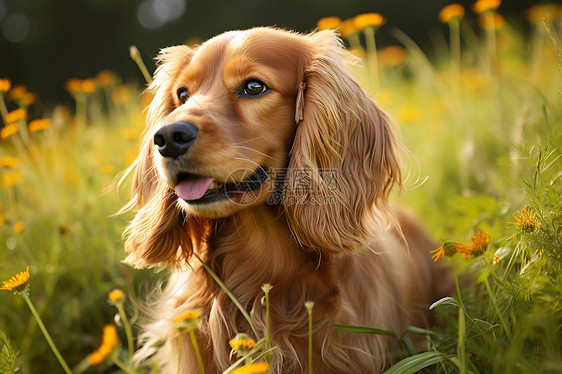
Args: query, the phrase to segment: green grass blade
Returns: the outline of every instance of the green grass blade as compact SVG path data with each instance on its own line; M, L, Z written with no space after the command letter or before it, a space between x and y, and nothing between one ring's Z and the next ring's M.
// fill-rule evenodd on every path
M349 333L363 333L383 335L392 336L398 338L395 332L390 330L379 329L379 328L359 326L350 325L334 324L334 328L339 331Z
M406 358L402 360L384 372L384 374L410 374L416 373L421 370L430 366L438 363L443 360L443 355L438 352L424 352L419 354Z

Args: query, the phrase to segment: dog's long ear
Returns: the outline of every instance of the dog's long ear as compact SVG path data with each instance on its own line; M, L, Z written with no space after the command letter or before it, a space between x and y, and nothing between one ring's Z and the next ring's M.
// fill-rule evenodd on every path
M393 187L401 184L401 175L399 153L400 146L392 128L392 119L370 97L349 72L349 60L353 59L333 32L323 31L307 36L312 46L313 55L304 69L304 93L297 95L297 119L303 118L298 124L290 157L288 175L284 186L286 215L296 239L305 247L312 250L325 250L333 253L352 252L371 243L378 229L386 228L395 221L388 202L389 194Z
M177 46L163 49L158 56L159 65L152 83L148 88L148 94L154 95L147 112L147 124L143 133L140 153L125 175L132 174L132 194L130 202L121 210L123 211L140 208L135 217L127 228L124 234L126 238L125 248L129 255L124 262L136 267L143 267L155 265L170 265L183 266L197 245L202 242L206 231L205 221L186 216L177 206L177 197L172 189L161 181L154 163L153 154L154 150L153 137L155 129L165 116L173 110L173 101L171 96L175 90L176 78L180 70L191 58L193 51L186 46Z

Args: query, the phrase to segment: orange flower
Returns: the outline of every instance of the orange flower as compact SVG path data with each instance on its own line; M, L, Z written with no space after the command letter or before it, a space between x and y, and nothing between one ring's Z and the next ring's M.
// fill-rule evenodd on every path
M405 61L406 57L406 50L402 47L394 45L384 48L377 52L379 65L381 67L390 67L397 66L401 64Z
M11 81L8 79L0 79L0 93L3 93L9 91L11 87Z
M479 231L475 235L471 237L470 241L471 243L469 247L469 252L472 257L476 257L482 255L487 249L491 238L490 234L489 234L484 231Z
M481 14L488 11L494 11L498 9L501 4L501 0L477 0L473 5L473 11L477 14Z
M317 24L317 28L320 30L333 29L337 29L341 26L342 22L340 18L338 17L325 17L318 20Z
M120 301L123 298L124 294L122 290L118 289L115 289L111 291L108 296L111 301L116 302Z
M2 156L4 157L0 157L0 167L2 167L17 168L20 164L20 160L19 160L16 158L9 156Z
M7 186L14 186L20 182L24 179L24 175L20 171L14 170L16 171L10 171L4 174L4 176L5 182Z
M89 355L88 356L88 360L91 365L96 365L104 362L111 353L117 344L118 338L115 326L111 324L109 324L103 327L103 334L102 343L99 348Z
M485 14L478 17L478 23L481 28L485 30L497 30L503 28L505 21L504 17L498 13L492 13L490 14Z
M359 31L367 27L376 27L376 28L380 27L386 23L386 18L378 13L367 13L358 15L354 19L355 26Z
M25 224L24 223L20 221L15 224L13 228L14 233L18 234L22 232L25 228Z
M27 91L27 90L24 86L20 85L17 85L13 87L9 93L9 98L12 100L17 100L21 99L26 95Z
M255 363L251 363L235 370L232 374L261 374L266 373L269 367L268 363L264 361L263 362Z
M348 38L351 35L358 32L359 31L356 26L354 19L347 19L342 22L340 29L341 36L344 38Z
M17 274L7 281L4 281L2 287L0 287L0 290L10 290L10 291L14 289L19 290L26 284L30 277L29 270L29 266L27 266L26 270Z
M450 4L442 8L442 9L439 14L439 20L443 23L448 23L452 20L455 19L459 19L463 17L465 12L465 10L463 6L459 4Z
M35 132L49 128L52 122L48 119L39 119L37 120L31 121L28 126L29 131L31 132Z
M20 120L25 119L26 119L27 115L26 111L24 109L20 108L7 113L5 120L6 123L14 123Z
M535 217L535 212L531 209L528 210L524 208L520 210L521 219L514 215L512 215L515 220L515 222L510 221L506 222L513 225L522 232L529 234L533 234L541 225L539 221ZM518 233L512 235L508 240L514 236Z

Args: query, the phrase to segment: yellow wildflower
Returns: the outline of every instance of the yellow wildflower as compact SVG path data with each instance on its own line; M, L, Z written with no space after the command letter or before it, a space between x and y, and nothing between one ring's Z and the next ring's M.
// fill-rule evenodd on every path
M470 241L471 243L469 247L469 252L472 257L480 256L486 251L491 238L490 234L486 233L483 229L483 231L478 232L473 236L471 237Z
M35 103L37 98L37 95L33 93L27 92L26 92L20 100L21 104L26 105L30 105Z
M17 100L21 99L26 95L27 91L27 90L24 86L20 85L17 85L13 87L9 93L9 98L12 100Z
M11 81L8 79L0 79L0 93L3 93L9 91L11 87Z
M377 52L378 58L378 62L380 67L392 67L397 66L401 64L405 61L406 57L406 50L402 47L394 45L384 48Z
M448 241L444 242L443 246L429 253L433 254L432 259L436 262L440 258L446 256L451 257L457 253L464 254L466 258L474 257L482 255L487 249L490 239L490 235L484 231L480 231L470 238L471 245L455 242Z
M106 87L104 86L109 86L115 83L117 79L116 74L109 70L104 70L100 72L99 72L96 77L96 82L97 82L99 86Z
M14 233L18 234L22 232L25 228L25 224L22 222L20 221L16 223L13 228Z
M82 81L81 88L82 92L87 93L91 93L95 91L96 87L95 81L92 79L87 79Z
M4 157L0 157L0 167L2 167L17 168L20 164L20 160L19 160L16 158L9 156L2 156Z
M119 301L123 298L124 294L122 290L118 289L113 289L108 295L109 299L114 302L118 302Z
M340 29L340 33L343 38L347 38L351 35L358 32L359 31L356 26L355 23L354 19L347 19L342 22Z
M341 26L342 22L340 18L338 17L332 16L334 17L325 17L318 20L317 24L317 28L320 30L333 29L337 29Z
M73 78L73 79L68 80L66 84L66 88L69 92L73 94L84 93L90 93L94 92L96 87L94 79L90 79L82 80Z
M361 30L367 27L376 27L376 28L380 27L386 23L386 18L378 13L367 13L358 15L354 18L354 22L357 29Z
M4 179L7 186L14 186L20 182L24 179L24 174L19 171L10 171L6 173L5 172Z
M450 241L446 241L441 247L435 250L429 252L433 254L432 258L435 262L440 258L444 256L446 256L450 257L457 253L460 249L461 252L464 251L464 247L467 246L463 243L459 243Z
M24 286L29 279L30 277L29 270L29 266L27 266L26 270L17 274L7 281L4 281L2 287L0 287L0 290L10 290L16 289L16 292L17 291L21 290L22 286Z
M229 344L233 350L237 351L242 350L249 350L254 347L255 343L256 342L245 334L238 334L235 338L229 341Z
M252 363L244 366L233 371L233 374L261 374L266 373L269 367L268 363L264 361L262 362L256 363Z
M88 360L90 363L90 365L96 365L104 362L111 353L117 344L118 338L115 326L111 324L109 324L103 327L103 334L102 343L99 348L89 355L88 356Z
M127 103L131 98L131 92L128 86L124 85L118 85L112 93L111 97L114 104L118 106Z
M528 210L524 208L520 210L521 219L514 215L512 215L516 222L507 221L508 224L512 224L519 230L526 233L531 234L535 232L537 228L541 226L537 219L535 217L535 212L531 209Z
M27 115L26 111L24 109L20 108L7 113L5 120L6 123L14 123L22 119L26 119Z
M500 262L500 258L498 254L497 254L495 255L494 255L493 259L493 263L496 264L498 264Z
M498 9L501 4L501 0L477 0L473 5L473 9L474 13L479 14L481 14L488 11L494 11Z
M35 132L49 128L52 122L48 119L37 119L39 120L34 120L29 123L28 128L30 132Z
M465 12L465 10L463 6L459 4L450 4L441 9L441 10L439 14L439 20L443 23L448 23L452 20L455 19L459 19L463 17Z
M478 17L478 23L481 28L485 30L497 30L503 28L505 21L504 17L498 13L491 13L493 14L482 15Z
M197 310L191 310L193 311L189 311L179 316L175 319L175 322L191 321L199 318L201 314L201 312Z
M562 18L562 5L556 4L535 4L525 12L527 19L532 22L542 27L543 25L543 21L549 23L554 21L554 20Z

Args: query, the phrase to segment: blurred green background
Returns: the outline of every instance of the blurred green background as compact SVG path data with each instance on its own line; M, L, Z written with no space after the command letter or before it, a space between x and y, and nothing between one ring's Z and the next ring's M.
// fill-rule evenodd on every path
M183 43L189 40L206 39L224 31L255 26L277 26L304 32L313 30L319 17L337 16L343 19L367 12L378 12L387 17L388 23L377 36L380 47L398 43L393 36L393 29L400 29L428 52L444 41L445 25L440 24L437 15L440 9L452 1L446 0L284 0L211 0L205 1L183 0L0 0L0 78L9 76L14 84L23 84L32 92L36 92L45 104L71 101L71 96L64 90L64 83L71 78L88 78L105 69L114 71L126 80L142 81L142 77L128 56L129 45L137 45L150 69L152 59L161 47ZM522 11L537 2L530 0L512 0L503 2L500 9L504 17L513 19L512 26L520 25ZM470 10L473 1L458 1Z

